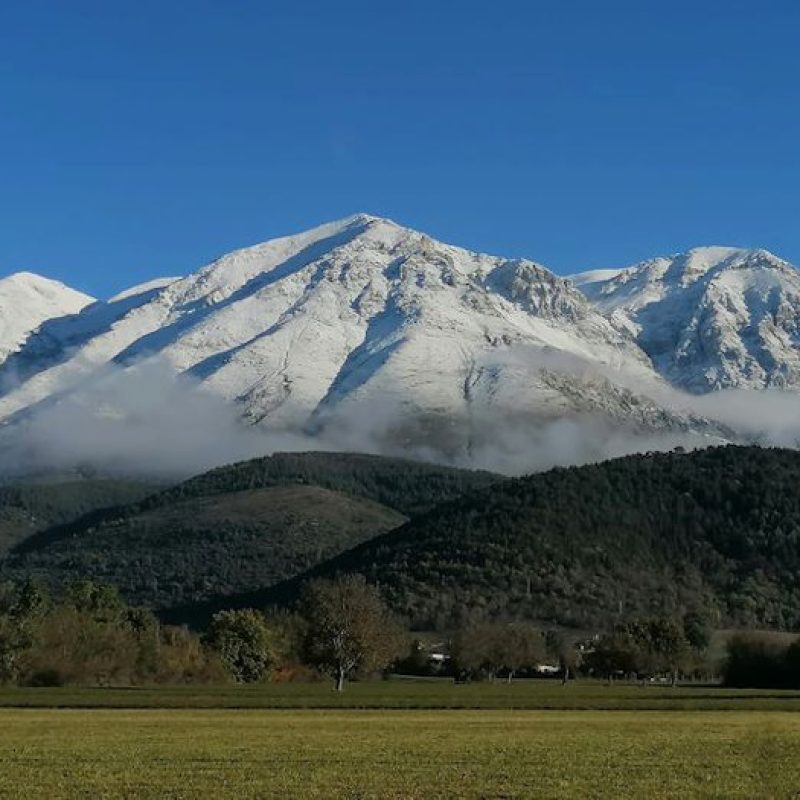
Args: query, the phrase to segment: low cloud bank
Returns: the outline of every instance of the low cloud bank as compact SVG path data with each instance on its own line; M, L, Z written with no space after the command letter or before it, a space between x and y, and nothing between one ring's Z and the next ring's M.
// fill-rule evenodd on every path
M128 367L109 367L95 374L92 380L0 428L0 473L6 476L81 469L102 473L179 478L223 464L287 450L346 450L402 456L519 474L559 465L587 463L637 452L701 447L732 440L791 447L800 444L800 395L778 391L726 391L694 397L657 382L644 383L642 370L625 371L614 367L600 367L575 357L530 349L507 352L483 368L545 371L584 383L593 381L595 390L604 385L651 399L656 409L691 421L683 427L650 428L633 419L630 424L596 409L559 416L506 414L501 406L479 405L457 420L408 416L408 407L360 403L344 404L318 420L314 433L271 430L267 425L249 426L243 423L237 406L214 395L191 378L177 377L171 367L155 359ZM731 437L719 431L735 431Z
M54 402L43 404L0 431L0 473L8 475L80 469L112 474L151 475L157 477L185 476L222 464L259 456L280 449L309 449L305 437L265 431L241 423L235 406L212 394L190 379L178 377L170 367L157 361L150 361L127 368L112 367L105 369L79 390L66 393Z

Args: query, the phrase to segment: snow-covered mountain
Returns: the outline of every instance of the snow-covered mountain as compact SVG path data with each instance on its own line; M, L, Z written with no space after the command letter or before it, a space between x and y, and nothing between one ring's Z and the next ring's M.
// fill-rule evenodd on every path
M187 277L154 282L92 305L80 313L45 322L0 369L0 419L18 419L101 378L110 364L126 367L153 358L202 384L207 391L238 404L246 421L264 426L315 433L379 428L399 441L424 444L451 452L467 451L498 435L501 421L528 422L586 416L639 430L703 430L705 421L670 411L654 400L664 385L634 337L635 327L613 324L568 281L529 261L507 259L465 251L389 221L361 214L299 234L232 252Z
M574 285L579 287L590 286L603 282L608 281L616 277L626 269L624 268L610 268L604 269L600 268L568 276Z
M608 316L618 329L630 333L649 356L658 372L674 385L697 393L726 388L760 389L770 387L797 389L800 384L800 270L767 251L705 246L678 255L646 261L615 274L576 275L576 282L599 311Z
M0 363L24 343L28 336L47 320L76 313L95 301L93 298L72 289L57 281L51 280L29 272L18 272L0 280Z

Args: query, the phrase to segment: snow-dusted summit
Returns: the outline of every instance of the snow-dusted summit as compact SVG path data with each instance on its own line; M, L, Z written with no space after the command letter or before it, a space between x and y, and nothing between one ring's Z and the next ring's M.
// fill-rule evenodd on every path
M48 319L74 314L93 302L93 298L72 289L57 281L48 279L30 272L18 272L0 280L0 361L18 349L30 334Z
M634 336L661 375L677 386L699 393L724 388L797 388L800 384L800 271L787 262L766 251L721 247L702 247L677 255L642 262L615 275L599 275L593 280L577 275L579 286L589 299L620 328Z
M82 313L43 324L0 369L0 386L5 373L13 374L19 385L0 395L0 419L10 419L92 383L110 363L125 367L156 357L176 373L191 376L213 394L239 404L244 419L270 427L311 432L381 428L399 439L465 451L498 434L499 423L514 419L530 421L598 414L611 423L651 429L694 425L694 420L676 417L647 397L661 381L631 334L610 322L569 282L530 261L483 255L445 244L384 219L361 214L302 233L233 252L184 278L146 285L85 309Z

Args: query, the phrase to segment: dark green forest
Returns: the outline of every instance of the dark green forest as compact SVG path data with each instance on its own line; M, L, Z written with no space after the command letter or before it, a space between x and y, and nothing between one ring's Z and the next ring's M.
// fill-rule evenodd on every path
M157 608L199 602L213 596L254 590L288 579L353 546L402 524L409 514L498 480L498 476L394 459L354 454L283 454L218 469L125 506L93 512L70 523L50 527L19 544L1 566L3 575L17 580L32 576L55 588L78 577L116 585L128 601Z
M313 486L289 486L230 493L209 498L194 498L97 525L89 525L70 536L61 536L41 545L9 556L2 570L7 578L35 577L54 588L77 577L114 584L130 602L157 608L200 601L214 595L254 589L289 578L361 542L402 524L406 518L397 512L375 503Z
M157 608L170 620L204 622L216 609L292 604L302 582L311 577L359 572L380 590L393 609L417 629L454 630L470 619L520 619L606 631L628 619L703 611L716 626L797 629L800 620L800 452L752 447L723 447L688 453L654 453L512 479L372 456L316 453L279 455L216 470L126 506L97 512L29 536L3 560L2 574L17 580L32 576L53 587L86 577L117 586L128 601Z
M305 453L282 453L217 468L150 497L134 508L147 510L190 498L210 496L239 491L290 485L312 485L380 503L410 517L416 516L458 496L493 484L504 478L489 472L460 469L403 459L354 453L309 452Z
M4 486L0 487L0 555L36 532L60 525L99 509L137 502L158 489L157 485L128 480L92 479L51 482L39 482Z
M264 605L290 602L306 577L358 572L378 586L392 607L418 628L449 629L473 617L532 619L601 630L633 617L703 610L719 625L796 629L800 624L800 452L734 446L687 453L651 453L578 468L560 468L475 491L431 511L390 532L346 552L295 581L241 598L219 598L222 604Z

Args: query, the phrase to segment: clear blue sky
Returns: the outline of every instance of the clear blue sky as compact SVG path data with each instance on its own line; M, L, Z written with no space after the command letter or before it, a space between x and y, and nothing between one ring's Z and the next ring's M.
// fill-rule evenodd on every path
M244 2L117 2L6 0L0 7L0 272L35 270L101 296L157 275L185 273L228 250L361 211L385 215L451 242L489 252L537 259L559 272L614 265L706 243L764 246L800 263L800 2L756 0L481 2Z

